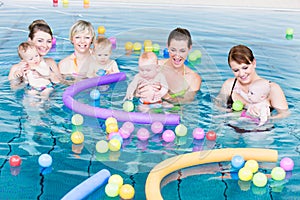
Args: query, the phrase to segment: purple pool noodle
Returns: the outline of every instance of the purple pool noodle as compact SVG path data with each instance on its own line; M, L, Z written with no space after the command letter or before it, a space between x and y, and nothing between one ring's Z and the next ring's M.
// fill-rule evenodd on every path
M63 200L70 200L68 199L76 200L80 200L85 198L93 192L99 188L107 183L110 176L111 176L110 172L106 169L103 169L87 179L78 185L66 194L62 199Z
M180 116L176 114L155 114L151 113L131 112L127 112L120 110L114 110L95 107L85 104L76 101L73 97L80 92L89 88L101 85L110 84L116 82L122 81L126 79L125 73L119 73L113 74L92 78L83 80L68 87L63 94L63 101L66 106L70 109L78 113L88 116L104 119L104 120L109 117L113 117L120 121L124 122L126 121L130 121L134 123L145 124L150 124L156 121L159 121L166 125L178 125L180 122Z

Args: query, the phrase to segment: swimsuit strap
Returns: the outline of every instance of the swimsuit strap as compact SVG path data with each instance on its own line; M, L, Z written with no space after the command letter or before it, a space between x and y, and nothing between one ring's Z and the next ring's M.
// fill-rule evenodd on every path
M80 73L79 72L77 60L75 53L74 51L73 55L74 55L73 63L74 61L74 69L76 74Z
M230 97L231 96L232 96L233 91L237 81L236 77L233 84L233 85L231 89Z

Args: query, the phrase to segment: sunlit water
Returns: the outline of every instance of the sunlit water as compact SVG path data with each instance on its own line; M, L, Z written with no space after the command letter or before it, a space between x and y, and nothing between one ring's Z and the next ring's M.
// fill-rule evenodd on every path
M136 191L135 199L145 199L144 186L148 173L156 164L169 157L188 152L205 149L235 147L260 147L278 150L280 158L289 155L295 162L295 168L289 178L282 183L269 182L268 187L260 189L225 176L221 172L230 168L228 163L200 166L172 174L163 181L162 195L166 199L293 199L299 196L299 110L299 76L300 42L298 38L300 13L292 11L275 11L201 7L195 8L186 7L138 5L122 4L115 6L105 3L92 3L88 9L83 8L81 2L70 2L66 8L61 5L54 7L50 3L31 5L17 5L7 2L0 4L0 52L1 80L0 100L1 140L0 147L1 199L60 199L71 189L95 173L104 168L121 175L126 183L132 184ZM129 55L124 52L124 45L127 41L143 43L144 39L149 39L165 48L168 33L177 26L187 28L192 32L193 50L200 49L203 55L201 62L188 64L204 78L201 90L193 104L182 106L178 112L181 116L181 122L188 127L187 137L178 138L172 143L162 142L161 137L152 135L148 142L140 142L135 135L137 130L141 127L149 128L149 125L137 125L133 136L124 142L121 151L100 154L95 151L95 142L106 138L102 120L86 117L82 130L85 135L84 146L72 145L70 138L73 129L70 120L74 113L63 105L62 94L66 86L62 85L57 86L51 96L50 101L40 106L30 98L25 95L23 90L14 91L10 89L7 77L10 67L19 61L16 49L19 43L27 39L27 27L34 19L45 19L51 27L57 40L56 48L48 55L58 61L73 52L73 48L68 39L69 29L76 20L81 19L89 21L94 25L96 32L98 26L105 26L106 30L105 36L117 38L117 47L113 52L113 56L117 61L121 70L127 74L126 81L117 83L101 96L100 104L115 109L122 109L121 102L125 94L126 87L137 71L138 51ZM239 133L227 125L228 119L212 117L220 113L214 107L212 100L217 94L223 81L233 75L227 64L227 54L232 45L245 44L252 48L257 60L257 70L260 75L279 84L284 90L292 113L289 118L271 122L269 131ZM202 127L205 131L213 130L218 134L217 142L193 141L192 130L197 127ZM51 169L41 172L38 163L38 158L41 153L49 153L54 160ZM75 96L78 100L91 105L99 106L99 102L94 103L89 97L89 89ZM9 167L8 157L15 154L20 155L23 161L20 168ZM89 199L110 199L105 196L103 187L89 197ZM294 28L294 38L288 41L285 37L285 30L289 27ZM278 163L268 165L262 162L262 170L267 173ZM161 50L158 57L164 57ZM174 127L165 127L165 129L174 129ZM81 154L75 151L82 149ZM243 129L247 125L239 125ZM181 175L182 179L176 180Z

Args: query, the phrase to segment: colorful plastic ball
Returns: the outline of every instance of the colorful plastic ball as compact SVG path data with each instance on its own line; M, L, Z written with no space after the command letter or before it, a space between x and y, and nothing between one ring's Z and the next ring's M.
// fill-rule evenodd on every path
M284 157L280 162L280 167L284 169L286 171L292 171L294 167L294 162L291 158L287 157Z
M115 152L115 151L119 151L121 147L121 142L117 139L111 139L111 141L110 139L108 143L109 149L109 150Z
M75 144L82 144L84 141L84 135L83 133L79 131L76 131L72 133L71 136L71 141Z
M63 0L63 4L68 4L69 2L69 0Z
M133 47L133 43L131 42L126 42L125 45L125 50L130 51L132 51Z
M107 152L109 147L108 146L108 142L104 140L101 140L97 142L96 145L96 151L99 153L106 153Z
M286 39L288 40L292 40L293 39L293 35L286 35Z
M38 162L40 166L46 168L51 166L52 164L52 157L48 154L41 154L38 159Z
M56 41L57 41L55 37L53 37L52 40L52 47L55 47L56 45Z
M144 40L144 47L148 46L152 46L152 41L150 40Z
M197 140L199 140L204 139L205 133L203 129L201 128L196 128L194 129L192 135L193 133L193 138Z
M244 158L243 157L239 155L236 155L232 157L231 162L231 166L236 169L240 169L244 166L245 162Z
M268 180L266 175L263 173L259 172L257 173L253 176L253 180L252 180L254 185L258 187L264 187L267 183Z
M142 44L138 42L135 42L133 45L133 50L136 51L140 51L142 47Z
M154 134L158 134L162 133L164 126L162 123L163 122L157 121L156 121L152 123L151 126L151 130Z
M115 197L119 195L119 188L118 184L112 183L108 183L105 187L105 192L107 196L111 197Z
M92 91L91 89L90 96L92 100L96 100L100 99L100 94L99 90L95 89L93 89Z
M131 133L130 131L123 127L122 126L119 130L119 132L120 136L124 139L126 139L130 137Z
M121 145L123 144L123 137L118 133L114 135L110 138L112 139L116 139L120 141ZM112 134L112 133L111 132L111 134Z
M277 180L275 181L280 181L284 179L286 175L286 173L283 168L279 167L276 167L272 169L271 174L272 179Z
M217 136L215 132L213 131L208 131L206 134L206 139L210 141L215 141Z
M10 157L9 162L10 166L12 167L16 167L20 166L22 162L21 157L17 155L14 155Z
M109 140L113 138L113 136L117 135L121 135L120 134L119 132L111 132L113 133L109 133L108 138Z
M133 199L134 195L135 195L135 191L133 187L129 184L125 184L121 186L119 193L120 197L125 200Z
M255 160L248 160L248 162L247 160L244 166L244 167L248 168L253 172L251 173L256 173L258 171L259 165L257 161Z
M187 127L185 125L181 124L180 124L176 126L175 131L176 135L181 137L186 135L187 133Z
M192 62L197 60L197 55L193 52L191 52L188 57L188 60Z
M252 179L253 175L252 171L248 168L243 167L243 168L240 169L238 173L239 179L243 181L250 181Z
M105 34L106 30L104 26L98 26L98 34L103 34L101 35Z
M105 121L105 125L108 126L110 124L117 124L117 119L113 117L108 117Z
M165 48L163 51L163 57L165 58L169 58L169 55L168 48Z
M123 128L127 130L131 133L133 132L135 128L133 123L129 121L125 122L122 126L122 128Z
M202 52L199 50L195 50L193 53L196 55L197 59L201 58L202 56Z
M144 141L145 141L149 139L150 135L149 131L145 128L140 128L137 132L137 136L139 140Z
M123 110L127 112L132 112L134 109L134 105L132 101L125 101L123 104Z
M114 174L110 176L108 180L108 184L109 183L117 184L120 188L123 184L123 179L120 175L116 174Z
M117 41L118 40L114 37L110 37L109 39L112 45L116 45Z
M242 111L244 106L242 102L239 100L237 100L233 102L232 106L232 110L237 111Z
M173 142L176 136L175 137L175 133L171 130L165 130L162 135L163 140L166 142Z
M106 126L106 131L108 134L114 132L118 132L118 124L114 123L111 123Z
M292 28L287 28L286 31L286 35L293 35L294 33L294 29Z
M80 114L74 114L71 119L72 124L76 126L79 126L83 124L84 120L83 116Z
M152 46L153 48L153 52L159 52L160 50L160 45L156 43L155 42Z
M152 52L153 50L153 46L151 45L146 46L144 48L145 52Z

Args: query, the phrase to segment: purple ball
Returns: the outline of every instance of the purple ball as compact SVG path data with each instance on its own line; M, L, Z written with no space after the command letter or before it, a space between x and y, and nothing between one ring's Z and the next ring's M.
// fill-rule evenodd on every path
M294 167L294 162L291 158L287 157L284 157L280 162L280 167L284 169L286 171L292 171Z
M176 136L175 135L174 131L170 130L165 130L162 135L163 140L166 142L173 142Z
M149 131L145 128L140 128L137 132L137 136L139 140L144 141L145 141L149 139L150 135Z
M162 123L158 121L154 122L153 122L151 126L151 129L153 133L157 134L162 133L164 127Z
M125 139L129 138L131 134L131 131L130 131L123 127L122 126L119 130L119 132L122 138Z
M128 121L126 122L122 125L122 129L123 128L127 130L131 133L133 132L135 127L134 128L134 124L131 122Z
M195 128L193 131L193 138L199 140L204 139L205 135L205 133L203 129L201 128Z

